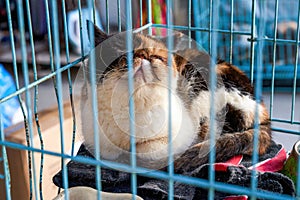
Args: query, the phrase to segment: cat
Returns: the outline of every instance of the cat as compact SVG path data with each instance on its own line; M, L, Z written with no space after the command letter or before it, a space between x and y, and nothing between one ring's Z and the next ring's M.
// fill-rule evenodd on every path
M168 145L169 119L171 119L172 145L172 151L175 161L175 171L180 173L191 169L185 169L186 163L192 163L196 167L208 161L210 124L210 100L211 92L209 84L210 67L212 62L208 54L193 48L182 48L176 51L172 52L170 60L172 64L171 85L169 83L168 50L166 44L166 38L160 39L140 33L132 33L133 51L133 77L134 91L129 96L128 81L129 73L127 68L126 45L126 33L121 33L111 36L94 26L95 49L97 78L98 124L99 129L101 158L114 161L128 162L130 153L130 123L129 106L129 98L133 99L135 120L134 126L136 154L139 165L151 168L162 168L167 165L168 151ZM215 65L215 71L217 79L216 89L214 90L215 110L215 125L213 129L216 135L215 147L216 151L216 161L225 161L234 155L241 154L252 155L253 149L255 107L258 106L259 125L259 139L258 154L264 154L271 141L271 133L269 116L266 108L262 102L258 105L254 98L254 90L247 76L236 67L224 61L218 61ZM92 93L89 82L83 86L81 98L80 117L80 126L86 147L93 153L95 149L94 142L91 93ZM178 41L182 41L181 37L173 37ZM169 108L171 112L169 117Z

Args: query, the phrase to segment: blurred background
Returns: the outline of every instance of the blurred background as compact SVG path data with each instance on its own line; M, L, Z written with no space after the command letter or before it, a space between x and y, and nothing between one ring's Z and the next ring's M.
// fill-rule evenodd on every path
M283 123L278 120L273 122L274 126L299 132L299 123L293 123L300 121L300 104L298 91L300 83L300 67L298 67L298 60L299 32L297 24L299 20L298 12L299 0L278 0L278 6L275 1L265 1L263 8L258 5L253 6L252 1L246 0L233 1L229 0L220 0L218 13L213 14L218 17L218 28L217 54L219 58L233 63L242 69L250 78L252 69L255 75L256 65L253 70L250 65L257 58L252 56L251 37L257 35L259 24L252 26L252 19L256 20L265 17L265 40L262 58L264 101L272 113L272 119L285 119L289 123ZM58 0L58 11L61 54L61 65L65 65L88 53L89 45L86 27L86 19L90 19L90 14L88 10L86 0L80 0L82 16L81 22L78 13L78 0L65 0L67 19L64 27L62 11L63 0ZM194 31L183 30L184 34L189 34L205 49L209 52L209 21L210 12L209 1L192 0L189 8L188 1L174 0L172 12L173 23L177 28L190 26L198 29ZM34 39L37 74L40 79L51 72L51 67L49 49L47 23L47 13L45 7L50 5L44 5L48 1L30 0L30 13ZM97 26L101 29L111 34L120 31L124 31L126 26L126 19L125 12L126 8L125 1L111 0L112 1L97 0L95 17ZM0 0L0 66L13 77L13 57L12 53L5 0ZM19 87L23 87L23 78L21 68L22 59L20 45L20 37L17 18L16 0L10 0L10 8L12 16L13 34L15 45L16 60L19 76ZM52 80L48 80L39 85L39 111L56 104L55 93ZM147 24L147 0L132 0L132 9L133 27L137 28ZM151 0L153 24L166 25L166 0ZM33 75L31 49L29 45L28 16L24 0L24 16L27 45L27 60L29 67L30 82L34 82ZM284 133L274 132L274 138L279 142L283 143L289 149L300 138L296 133L287 137ZM68 27L68 44L70 48L70 58L68 63L66 57L66 47L64 31ZM69 99L67 76L64 72L64 98ZM76 75L77 68L72 66L71 70L73 79ZM14 91L9 90L5 93L2 88L1 98ZM80 28L82 28L83 45L80 41ZM2 81L0 85L3 89L7 82ZM18 105L13 105L14 110L18 110ZM256 11L253 17L253 7ZM272 82L275 87L271 88Z

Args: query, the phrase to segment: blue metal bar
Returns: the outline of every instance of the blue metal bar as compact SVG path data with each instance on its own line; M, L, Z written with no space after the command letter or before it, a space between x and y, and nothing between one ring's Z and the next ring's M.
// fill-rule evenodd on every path
M31 84L33 86L38 84L50 78L53 78L53 82L56 95L58 98L58 90L55 77L58 72L61 72L65 70L65 69L69 69L72 65L68 65L62 69L61 68L54 70L54 61L52 43L52 39L50 19L49 7L48 0L45 0L45 5L46 17L47 25L48 43L49 49L50 63L51 71L52 73L38 80ZM67 192L66 197L67 199L68 195L68 191L65 192ZM21 92L21 90L17 91L20 92ZM83 56L82 59L84 58ZM73 63L74 64L76 61ZM53 12L55 12L54 10ZM54 21L53 23L55 23ZM80 60L79 58L78 60ZM63 161L62 164L63 165ZM61 167L63 168L63 166Z
M27 110L28 120L28 125L29 135L26 135L26 139L28 147L29 146L33 146L33 127L32 120L31 101L31 97L29 89L28 90L29 80L28 70L27 57L26 47L25 32L24 18L23 9L23 2L20 0L18 0L17 7L18 19L20 35L21 50L22 58L22 65L24 81L25 89L25 101ZM30 186L30 199L32 199L32 189L34 189L35 198L39 199L38 198L36 176L34 153L32 152L28 152L28 159ZM33 188L32 185L32 178L33 180ZM31 169L31 165L32 163L32 167Z
M234 14L233 16L234 10L234 0L231 0L230 4L231 3L230 18L230 47L229 62L232 63L232 59L233 45L233 18Z
M198 27L191 27L190 15L189 18L189 23L188 27L180 26L174 26L168 22L167 25L162 25L158 24L152 25L151 14L151 9L148 9L148 22L149 22L146 26L142 26L139 30L143 30L147 28L151 31L151 27L164 27L182 30L189 30L189 37L192 31L200 31L209 32L211 40L210 49L212 55L216 54L214 53L216 46L213 42L216 42L215 37L218 33L230 34L231 40L230 53L230 60L232 60L232 39L234 35L251 35L252 37L250 40L253 48L253 52L252 57L253 60L251 64L252 68L252 82L255 75L256 75L256 79L261 81L262 75L261 73L254 75L254 63L258 63L262 62L262 58L258 55L262 52L264 42L274 42L273 53L276 52L276 43L292 43L295 45L300 44L299 37L297 40L293 40L277 39L274 30L274 38L262 38L263 34L259 34L257 39L253 29L256 26L252 26L252 33L245 32L239 31L234 31L231 25L230 30L226 30L216 29L214 24L216 15L215 10L216 6L215 1L211 1L210 9L211 20L209 29ZM252 198L265 198L274 199L274 193L263 192L256 189L255 183L252 183L251 190L246 188L238 187L226 184L220 184L214 180L213 172L210 172L209 176L209 181L196 179L174 175L173 173L170 173L170 168L168 173L150 172L144 176L155 177L167 180L172 186L174 181L182 181L187 184L196 185L210 190L210 194L209 198L213 200L213 194L214 190L218 190L227 191L231 193L244 194L252 195ZM134 125L131 124L130 135L131 133L131 152L135 152L131 156L131 166L127 166L125 165L98 160L97 159L93 161L66 155L62 152L61 154L57 154L53 152L48 152L48 153L57 156L59 156L63 159L70 158L82 162L87 163L91 163L97 165L97 169L104 165L114 166L118 169L123 170L127 170L133 172L132 179L132 188L133 194L136 194L136 173L143 173L147 171L146 168L143 172L143 169L136 166L135 149L134 129ZM53 70L52 73L41 79L35 78L34 82L29 83L19 90L11 95L0 99L0 103L5 101L15 96L20 94L25 91L26 92L31 88L37 88L38 84L48 79L56 76L65 70L69 70L76 63L80 62L84 59L83 50L82 52L82 58L77 60L73 63L69 63L69 59L69 55L65 55L68 57L67 59L68 65L61 68L56 59L55 62L56 70ZM28 149L31 153L36 152L40 152L46 154L47 152L40 149L38 151L30 145L25 148L16 144L13 144L6 141L0 141L0 144L3 144L5 147L10 145L21 149ZM127 43L128 57L132 58L132 34L128 34L126 39ZM96 83L95 76L95 63L90 63L90 79L94 88ZM293 106L291 116L291 120L272 119L272 121L276 121L285 123L289 123L298 125L300 122L294 121L294 108ZM296 78L297 67L294 71L294 79L293 96L292 105L296 104L295 103L295 90ZM299 135L299 132L295 131L273 128L272 130ZM129 22L132 22L131 5L131 0L127 0L130 4L125 5L130 7L130 15L127 9L126 16L128 20L130 18ZM94 111L97 110L97 94L93 94L92 102ZM134 124L134 104L133 99L130 105L131 109L130 112L130 116ZM261 82L256 84L258 91L255 92L255 96L259 98L261 94ZM172 144L170 144L168 148L169 152L169 169L170 167L170 157L172 160ZM171 51L173 44L172 36L168 40L168 47ZM61 89L58 88L61 83L58 81L55 85L57 89L58 99L61 98L61 93L60 95L58 91ZM129 83L133 80L129 73L129 81L128 80L129 87L132 87L132 92L134 89L133 83ZM294 199L294 198L287 196L279 196L278 199ZM214 104L212 101L211 113L211 117L214 116ZM130 66L132 69L132 59L128 59L129 72L130 72ZM272 76L273 82L275 77L275 63L272 72ZM274 88L274 81L272 87L273 92L271 94L271 102L273 102ZM214 155L211 151L210 158L210 163L213 163ZM97 137L96 131L98 131L94 126L95 142ZM132 23L129 25L127 25L127 31L132 28ZM147 2L148 8L151 7L151 1L149 0ZM171 128L172 121L170 116L169 121L169 127ZM190 9L191 0L189 0L189 16L191 13ZM256 123L258 119L257 113L258 108L256 106ZM256 124L255 129L256 133L258 130L258 124ZM169 130L169 139L172 137L170 129ZM258 136L255 132L254 143ZM168 34L172 35L172 30L168 30ZM95 122L97 114L93 112ZM278 12L278 0L276 2L277 5L276 12ZM231 23L233 23L232 17L234 13L231 13ZM169 110L171 107L171 98L169 102ZM213 152L214 150L211 142L210 147ZM258 70L261 70L261 65L258 64ZM275 53L272 61L276 61ZM168 5L173 3L169 0L168 0ZM91 9L91 2L87 2L89 3L89 8ZM271 103L270 108L274 109L273 108L273 103ZM10 30L11 35L13 36L12 28ZM49 43L51 43L51 34L49 34L50 38ZM233 5L233 0L231 0L231 8ZM55 50L57 50L57 43L55 44ZM54 35L54 40L59 41ZM254 154L257 154L257 148L254 152ZM298 26L297 33L299 33L299 24ZM94 30L93 29L89 31L91 34ZM95 179L101 180L100 176ZM32 44L31 48L34 50L34 46ZM275 19L276 25L277 27L277 19ZM253 44L257 42L257 47ZM14 52L14 48L12 48L12 54ZM57 57L57 51L55 53L55 57ZM15 67L15 72L17 72L17 67ZM81 46L84 41L81 40ZM214 73L209 76L215 76ZM175 193L172 190L170 194ZM50 58L51 56L52 49L50 52ZM170 71L169 76L171 75L172 71ZM99 192L98 194L98 199L100 197ZM57 29L53 29L54 31L58 31ZM212 77L209 81L213 81ZM254 144L254 148L258 145ZM168 198L172 198L171 194ZM299 188L299 183L296 187ZM50 20L48 17L48 24ZM13 42L13 37L12 37L11 41ZM214 91L211 98L213 98ZM63 4L65 4L64 0L63 0ZM258 29L261 31L264 29ZM67 33L67 29L65 35L65 37ZM34 61L36 61L32 55ZM95 146L99 146L96 143ZM64 24L66 27L66 22ZM67 38L65 38L67 43ZM297 61L296 63L296 68L297 66ZM66 179L64 176L64 181ZM170 55L167 57L170 58ZM252 159L255 161L255 158ZM253 2L254 5L255 0ZM54 19L54 23L56 23ZM70 90L70 94L72 93ZM121 23L120 28L121 30ZM108 4L107 7L108 10ZM298 46L297 49L298 52ZM169 112L170 115L170 109Z
M17 65L15 48L12 21L10 8L10 4L9 0L6 0L6 8L8 20L8 24L10 37L10 41L12 57L12 60L14 72L14 77L16 86L16 90L19 90L19 83L18 70ZM21 97L22 96L18 95L17 96L20 106L21 110L23 115L25 132L26 138L29 138L28 126L27 119L25 112L24 106L22 104ZM30 164L28 167L29 167L29 173L31 170L31 166L30 162L29 161L31 157L29 153L28 155L28 164ZM31 174L28 175L31 176ZM30 140L26 140L28 141ZM28 146L28 142L27 143ZM31 189L30 191L32 191ZM30 180L30 177L29 178Z
M298 1L298 10L297 27L296 40L295 44L296 48L295 57L294 74L293 83L292 103L291 108L291 119L292 123L294 121L295 105L296 94L297 80L297 73L299 53L299 46L298 44L300 39L299 35L300 31L300 4Z
M147 0L147 22L150 24L152 24L152 7L151 0Z
M5 181L6 199L9 200L11 199L11 190L10 177L10 173L8 161L6 150L6 149L5 145L1 145L2 156L3 162L3 167L4 175L3 177ZM2 115L0 111L0 141L4 143L5 143L5 138L4 131L2 123Z
M215 97L216 83L216 79L215 62L217 59L217 38L218 36L216 32L212 32L212 28L217 27L218 18L217 18L213 16L218 16L218 14L219 2L210 0L209 11L210 16L209 23L209 41L210 39L209 46L209 52L211 56L212 60L209 71L210 99L210 109L209 128L210 126L209 133L209 138L210 142L209 151L209 174L208 179L210 184L214 184L215 182L215 172L214 167L216 150L215 149L216 132L215 125L216 125L215 118L216 113L215 108ZM215 193L215 189L214 187L210 187L208 191L208 199L213 200L214 198Z
M296 189L296 193L298 200L300 196L300 179L298 174L300 174L300 157L298 154L297 157L298 155L297 162L297 184L295 185Z
M32 27L31 18L31 14L30 9L29 0L26 0L26 9L27 13L28 25L30 39L30 43L32 60L33 70L34 80L35 82L38 78L37 75L37 71L35 55L35 49L33 37ZM37 84L34 88L34 112L36 125L39 138L40 142L41 150L45 149L44 148L44 144L40 126L39 122L38 113L38 86ZM40 199L43 199L42 187L43 175L44 158L44 154L42 152L41 155L40 167L39 182L39 187Z
M201 27L199 27L200 23L199 13L200 9L199 0L193 0L193 11L194 19L194 23L196 27L195 28L197 29ZM196 31L195 34L195 38L197 42L201 44L202 44L200 31L194 30ZM193 30L193 27L189 27L190 30ZM201 40L201 43L200 42Z
M256 33L255 35L256 28L255 30L256 23L255 19L256 11L256 0L252 0L252 14L251 31L251 36L250 40L251 44L250 61L250 78L252 85L253 83L254 66L254 56L255 43L254 43L256 39Z
M81 56L84 57L84 47L83 32L83 26L82 11L81 4L81 0L78 0L78 12L79 20L80 32L80 36L81 52ZM85 72L85 69L84 70Z
M209 55L211 55L212 41L212 28L213 30L212 21L213 16L212 13L213 4L212 6L212 0L209 0L209 22L208 27L209 25L208 32L208 37L209 41L208 50Z
M188 30L189 44L189 48L191 48L191 44L192 40L191 37L191 33L192 19L191 20L192 14L192 5L191 0L189 0L188 3Z
M9 31L10 37L10 41L12 56L12 61L13 65L15 82L16 86L16 90L19 90L19 85L18 70L17 65L15 48L14 39L13 29L12 22L10 7L10 3L9 0L6 0L6 8L8 20ZM24 119L24 121L25 127L27 127L27 122L24 108L22 104L21 97L22 96L18 95L18 99L22 112ZM28 131L26 133L28 136ZM26 131L27 129L25 128L25 129Z
M299 131L288 130L286 129L280 128L272 127L272 131L285 133L288 134L300 135Z
M76 119L74 106L73 93L72 83L71 72L69 68L67 69L68 75L69 92L70 104L71 102L72 116L73 121L72 124L72 139L71 150L71 154L74 155L75 142L76 134ZM66 55L66 61L68 65L70 62L69 49L68 32L69 34L67 23L66 13L65 0L62 0L62 7L63 19L64 29L65 45L66 51L65 49Z
M54 50L55 61L56 79L57 95L57 99L59 115L60 132L61 146L61 153L65 155L65 151L64 132L63 127L64 115L62 93L62 77L61 72L57 71L60 67L60 49L59 30L58 21L57 6L57 2L55 1L51 1L51 12L53 20L52 21L53 32ZM69 194L67 189L68 187L68 177L67 168L65 164L64 163L65 159L63 157L61 161L62 165L63 185L65 192L65 199L69 199Z
M0 99L0 103L1 103L10 99L18 95L19 95L25 91L26 91L27 88L30 89L39 84L46 81L47 80L51 78L55 77L56 73L58 72L60 73L64 71L85 60L87 56L80 58L74 61L69 64L68 64L63 67L59 68L56 72L52 72L49 74L41 78L36 81L31 83L26 87L21 88L14 93L11 94L5 97Z
M92 8L89 9L92 9L91 19L92 19L94 24L98 24L96 22L96 11L95 0L92 0Z
M143 25L143 6L142 8L143 5L142 0L140 0L139 3L139 9L140 13L139 11L140 19L140 27L144 26Z
M297 40L287 39L281 39L277 38L276 40L278 44L290 44L295 45L295 44L299 45L300 43L300 41L297 42ZM265 40L266 42L270 42L272 43L274 42L274 38L269 38L266 37L262 39ZM282 54L283 54L283 52L279 52ZM278 48L281 49L283 48Z
M55 71L54 70L53 52L52 43L51 25L50 23L51 19L50 21L49 7L48 0L44 0L45 4L46 17L47 25L47 32L48 38L49 54L50 62L51 72ZM56 87L55 90L56 92Z
M134 75L133 64L133 48L132 27L132 1L130 0L126 0L126 22L127 20L126 29L126 40L127 56L128 72L128 76L129 106L129 110L130 132L130 149L131 155L130 155L132 168L135 169L136 167L136 151L135 130L135 122L134 101L133 97L134 89L134 84L133 79ZM136 199L137 189L137 178L136 173L132 172L131 175L131 185L132 199L134 200Z
M143 30L148 29L146 28L151 29L152 24L147 24L139 28L133 30L135 31L132 32L136 33L141 32Z
M257 67L256 72L255 93L256 105L255 110L254 131L253 146L252 163L253 165L257 163L258 161L258 156L259 134L260 127L259 122L259 106L261 102L262 88L262 72L263 59L262 55L263 55L264 40L259 40L264 37L265 29L265 17L261 15L258 29L258 35L259 41L258 39L257 46L257 56L256 65ZM257 173L255 167L254 167L252 172L251 181L251 189L253 192L253 196L252 194L251 199L256 199L257 184ZM260 12L264 13L265 9L263 2L259 2L258 7L259 5Z
M274 96L274 90L275 76L276 58L276 52L277 38L277 34L278 16L278 0L276 0L275 6L275 10L274 27L274 33L273 38L274 36L273 51L273 55L272 72L271 89L270 106L270 117L272 120L273 114Z
M89 28L88 26L89 31L90 45L91 48L89 60L90 78L92 101L92 105L93 113L92 111L93 119L93 123L94 143L95 149L94 153L95 157L96 160L100 160L100 146L99 137L98 116L98 103L97 99L98 93L97 95L96 70L96 63L95 61L96 57L94 48L95 48L94 28L89 22ZM101 170L99 165L97 165L96 168L96 183L95 183L97 190L97 199L101 199ZM88 1L88 6L89 10L95 9L95 2L93 1ZM93 12L90 13L92 14L91 18L94 18L93 14L95 13Z
M118 20L118 31L121 32L122 31L121 22L121 11L120 0L117 0L117 6Z
M6 8L8 20L8 24L10 37L10 41L12 57L12 61L13 65L15 82L16 86L16 90L19 90L19 85L18 70L17 65L15 48L12 21L10 8L10 4L9 0L6 0ZM28 128L27 119L25 112L25 110L22 104L21 97L20 95L17 95L18 100L20 105L23 116L24 121L25 131L26 138L30 137L29 136ZM10 176L9 172L5 169L4 170L5 176L3 176L3 179L5 179L6 188L8 188L6 191L6 199L10 200L11 199L10 190L10 186L7 185L9 185L8 180L10 180ZM1 160L3 161L4 167L6 167L7 159L8 158L4 158L4 154L6 154L5 150L2 149L3 158ZM31 176L31 166L29 165L29 172ZM1 129L0 132L3 133L3 126L2 128L0 124ZM31 164L30 163L30 159L28 159L28 164ZM30 158L30 153L28 153L28 158ZM30 193L32 193L32 189L30 187ZM6 147L3 143L2 148ZM1 112L0 114L0 122L1 120ZM7 166L8 171L9 170L9 166ZM28 178L31 179L31 177Z
M151 0L147 0L147 23L152 25L152 7ZM149 26L148 31L149 35L152 35L152 28L150 27Z
M228 30L221 29L215 28L210 29L208 28L194 27L190 27L191 32L192 31L196 31L211 32L215 32L220 33L229 34L232 33ZM170 28L180 30L189 30L189 28L186 26L174 25L170 25ZM241 35L251 35L251 33L244 31L233 31L232 34ZM164 24L152 24L152 27L165 28L166 28L166 25ZM292 40L284 40L286 43L286 41L296 43ZM256 41L256 38L252 39L255 41ZM263 39L266 40L268 40L268 38ZM270 39L269 39L270 41L272 40ZM278 41L280 41L279 39ZM281 41L283 41L282 39Z
M169 26L173 24L173 17L171 13L173 9L173 5L171 0L167 0L166 3L167 9L166 7L167 13L167 38L168 58L168 174L171 176L175 175L174 174L174 162L173 154L172 133L172 90L171 92L172 84L173 71L172 62L172 52L174 44L173 37L173 29L169 28L171 27ZM168 190L168 199L170 200L174 198L174 181L172 180L168 180L169 189Z
M121 171L126 171L130 172L139 173L139 175L147 177L151 177L164 180L170 180L176 181L193 186L195 186L207 189L207 188L212 187L219 191L226 192L234 194L239 194L250 195L252 191L248 188L229 184L219 182L215 182L213 185L209 184L208 180L192 177L174 174L172 177L168 173L160 171L149 171L149 169L138 167L134 168L130 165L109 161L103 160L95 160L94 158L90 158L79 156L74 157L66 154L57 153L52 151L44 150L45 154L58 157L62 157L66 159L70 159L76 162L89 164L90 165L99 165L104 168L108 166L114 169ZM297 199L288 195L279 195L281 194L266 191L262 191L258 190L257 193L257 197L259 198L274 199L274 195L276 195L276 199L281 200L295 200ZM28 147L24 145L7 141L4 142L0 140L0 145L4 145L11 148L37 152L41 152L41 150L37 148Z
M69 45L68 34L69 30L68 29L67 22L66 11L65 0L62 0L62 11L63 17L64 33L65 41L65 45L66 51L65 49L66 55L66 62L69 63Z
M108 35L110 33L109 18L109 2L110 1L106 0L106 31Z
M51 71L53 75L52 78L54 86L54 88L56 96L58 95L56 83L56 79L54 78L56 74L54 67L54 63L53 48L52 41L51 24L49 8L49 5L48 0L45 0L45 7L46 15L47 27L48 41L49 51L50 65ZM40 80L34 81L37 83L42 80L43 79L38 79ZM39 84L35 84L37 85ZM21 91L20 89L19 91Z
M300 124L299 120L298 122L296 121L292 122L291 120L287 120L275 118L271 118L272 121L276 122L287 123L296 125L300 125Z

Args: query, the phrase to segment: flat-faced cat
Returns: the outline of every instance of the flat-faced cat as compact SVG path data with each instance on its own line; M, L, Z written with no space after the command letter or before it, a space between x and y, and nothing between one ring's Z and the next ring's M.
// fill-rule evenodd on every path
M100 150L102 158L110 160L122 160L121 156L130 154L130 135L129 98L133 98L135 119L135 135L137 158L141 160L142 166L151 167L157 167L156 163L160 163L159 167L163 166L164 161L167 161L168 152L169 108L172 121L172 150L175 157L180 157L179 162L175 161L175 167L184 171L184 163L195 161L195 168L199 163L199 155L203 156L203 162L207 162L210 112L210 99L211 91L208 84L209 67L211 63L208 54L192 49L182 49L172 54L171 60L172 64L171 86L168 81L168 50L163 41L138 33L132 35L133 43L133 75L134 91L130 95L128 91L128 75L125 37L114 36L110 37L95 27L96 61L98 77L97 87L98 113L98 123L100 135ZM214 129L217 138L215 144L217 161L223 161L237 154L246 154L251 155L253 145L255 108L257 104L253 97L253 88L247 77L237 68L225 62L221 61L216 64L217 85L214 91L215 98L215 117L216 121ZM82 134L85 140L85 144L91 152L94 152L93 122L91 112L91 90L88 83L83 89L80 109ZM263 154L270 143L271 139L270 122L265 106L261 103L258 107L260 128L258 153ZM172 93L169 99L169 89Z

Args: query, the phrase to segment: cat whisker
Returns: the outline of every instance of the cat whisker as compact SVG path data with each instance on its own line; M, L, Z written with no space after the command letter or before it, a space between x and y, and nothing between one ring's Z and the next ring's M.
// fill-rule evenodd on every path
M156 80L161 81L161 79L159 79L159 78L154 70L152 70L152 73L155 79L158 79Z

